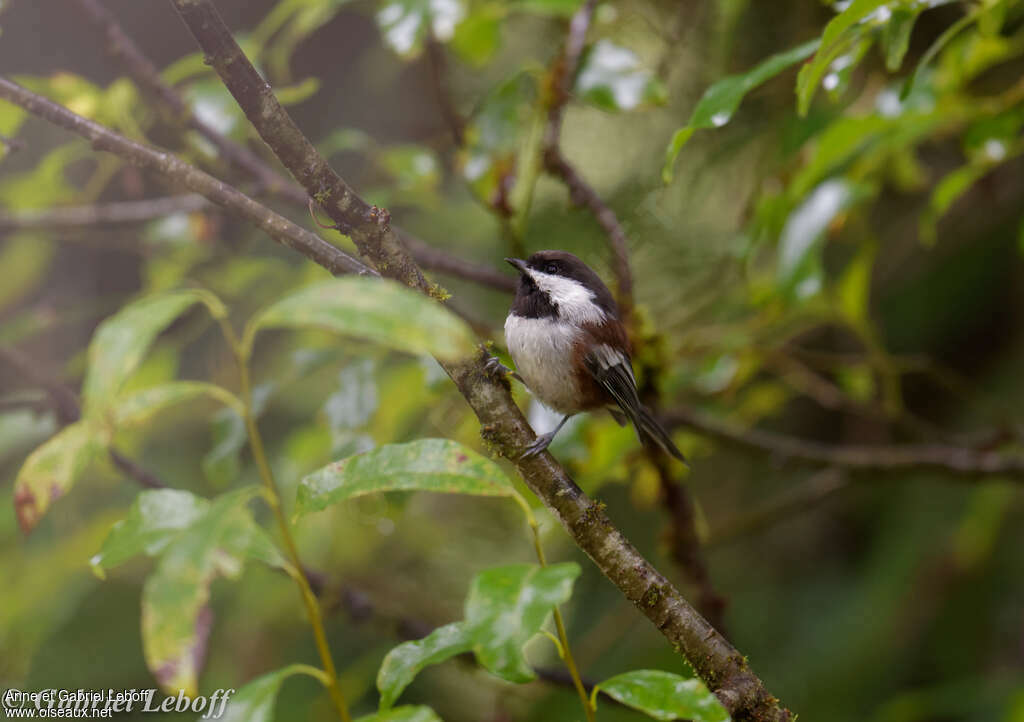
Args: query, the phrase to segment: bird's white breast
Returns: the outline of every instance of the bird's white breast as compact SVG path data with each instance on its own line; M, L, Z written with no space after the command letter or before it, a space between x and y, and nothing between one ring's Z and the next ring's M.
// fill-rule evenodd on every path
M580 392L573 370L572 360L573 346L582 331L573 325L547 318L527 318L510 314L505 322L505 334L507 347L525 384L540 401L556 411L566 414L578 412Z

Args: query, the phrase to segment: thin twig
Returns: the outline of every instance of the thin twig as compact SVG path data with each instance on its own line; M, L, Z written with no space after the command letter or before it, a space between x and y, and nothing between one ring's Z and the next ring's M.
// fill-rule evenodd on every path
M726 598L719 594L713 586L705 559L701 549L701 542L697 532L694 503L688 491L673 474L668 461L660 450L651 450L647 456L658 472L663 504L671 518L668 534L668 545L671 556L697 591L697 608L716 629L724 630L724 614L727 604Z
M430 23L427 23L427 34L425 45L431 81L440 111L456 147L460 147L464 144L465 128L465 120L456 108L446 84L446 60L443 47L434 35Z
M133 141L44 98L5 78L0 77L0 97L24 108L34 114L90 140L94 149L118 155L141 167L152 170L184 186L261 228L276 241L311 258L333 273L378 274L360 261L337 248L318 236L286 219L229 185L186 163L170 153Z
M562 153L558 145L549 145L545 150L544 156L545 168L549 173L561 179L569 191L571 200L574 204L587 208L604 231L608 238L612 257L611 267L616 281L618 305L625 321L631 318L633 309L633 284L629 258L629 241L624 229L615 212L586 181Z
M665 412L662 417L663 422L670 427L682 426L717 439L793 461L833 466L853 470L895 471L911 469L929 469L963 477L1005 475L1024 480L1024 455L979 450L971 448L936 444L869 445L837 445L802 439L759 429L747 429L712 417L695 409L680 407Z
M788 490L778 497L761 506L738 514L714 526L706 541L706 547L721 546L741 537L753 534L775 524L794 518L797 514L813 508L849 487L851 480L850 475L835 467L828 467L811 475L803 484Z
M77 5L93 25L102 32L106 39L108 52L117 60L142 91L152 98L173 126L195 130L215 147L220 155L249 175L269 192L279 195L294 203L305 204L307 196L302 188L286 179L246 147L231 140L197 117L179 93L162 79L158 69L119 24L115 16L97 0L77 0Z
M101 225L144 223L178 213L191 213L210 208L211 202L199 194L185 194L137 201L129 201L11 212L0 212L0 231L19 229L62 229Z
M214 146L219 154L247 174L260 185L261 191L278 196L297 206L305 206L310 197L303 188L285 177L249 149L228 138L211 126L196 117L180 93L164 81L155 65L119 24L116 17L97 0L76 0L79 7L94 26L101 31L107 40L108 51L120 62L130 77L154 100L175 127L194 129ZM440 264L447 255L443 252L415 238L423 253ZM453 105L444 112L453 114L448 119L454 131L461 128L459 116ZM453 259L449 266L459 267L459 259ZM472 273L464 276L470 280L479 280ZM459 275L457 271L446 268L436 268Z
M448 274L458 278L467 280L505 292L515 292L517 281L513 275L501 272L491 266L475 263L439 250L400 229L396 229L402 241L412 256L423 268Z
M573 203L587 208L595 217L608 237L612 256L612 269L615 276L620 310L625 320L631 318L633 307L633 285L629 259L629 241L617 216L562 153L560 143L562 124L571 89L585 44L586 36L597 4L596 0L586 0L571 19L563 51L552 68L549 81L548 114L544 138L543 163L548 173L561 179L568 189Z

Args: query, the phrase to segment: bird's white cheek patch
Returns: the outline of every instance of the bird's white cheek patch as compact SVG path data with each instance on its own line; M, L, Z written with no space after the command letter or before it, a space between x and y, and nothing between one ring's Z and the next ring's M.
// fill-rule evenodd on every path
M576 325L580 325L590 322L596 323L605 320L605 312L594 303L594 294L578 281L561 276L536 271L531 269L530 274L539 289L547 294L553 303L557 306L562 319Z

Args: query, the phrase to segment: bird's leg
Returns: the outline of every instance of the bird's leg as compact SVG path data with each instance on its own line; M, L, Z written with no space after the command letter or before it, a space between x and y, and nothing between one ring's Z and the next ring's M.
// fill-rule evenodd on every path
M520 457L522 458L528 458L536 455L544 451L550 444L558 432L571 417L574 414L569 414L564 416L554 430L537 436L534 442L530 444Z

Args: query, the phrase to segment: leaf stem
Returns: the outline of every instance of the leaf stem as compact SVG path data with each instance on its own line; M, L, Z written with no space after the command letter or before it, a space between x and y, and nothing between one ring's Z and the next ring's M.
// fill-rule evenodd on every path
M323 668L323 682L342 722L352 722L346 701L338 683L337 674L325 633L320 607L305 575L298 550L282 507L275 480L253 412L249 364L251 348L251 334L247 331L241 343L226 319L218 319L235 354L239 366L241 394L245 410L244 419L253 455L265 488L265 497L275 516L288 558L292 566L291 575L299 587L311 626Z
M588 722L595 722L595 709L588 696L569 646L569 642L563 618L557 605L553 609L553 615L560 644L557 647L571 677L575 688L578 694ZM542 547L539 530L539 526L528 506L526 506L527 519L530 527L536 553L539 562L542 567L547 566L546 558Z

